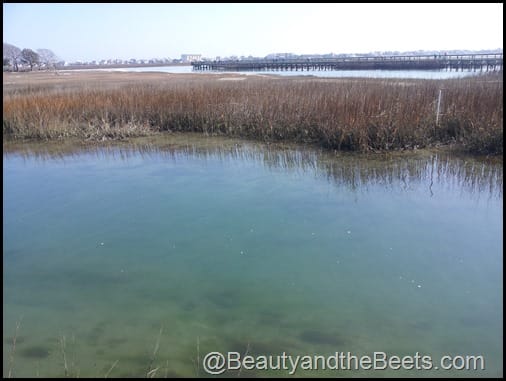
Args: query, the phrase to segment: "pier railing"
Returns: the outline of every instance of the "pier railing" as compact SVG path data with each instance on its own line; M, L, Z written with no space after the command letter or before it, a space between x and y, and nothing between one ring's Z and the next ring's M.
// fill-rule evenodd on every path
M453 70L494 71L503 69L503 54L437 54L435 55L413 55L391 56L370 56L322 58L244 60L210 61L199 61L191 63L194 70L203 71L207 70L222 71L264 71L273 70L277 71L290 70L301 71L308 70Z

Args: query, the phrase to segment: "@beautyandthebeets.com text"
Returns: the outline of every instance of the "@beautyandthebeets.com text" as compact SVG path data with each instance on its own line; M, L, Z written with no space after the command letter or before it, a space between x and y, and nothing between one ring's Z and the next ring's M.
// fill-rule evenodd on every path
M290 355L285 352L279 355L258 356L244 355L238 352L209 352L203 359L202 366L207 373L217 375L232 370L282 370L287 371L289 375L294 375L299 370L348 370L352 371L365 370L440 370L485 370L485 360L483 355L445 355L435 362L430 355L422 355L417 352L413 355L401 356L389 355L384 352L374 352L370 355L356 355L349 352L336 352L331 355Z

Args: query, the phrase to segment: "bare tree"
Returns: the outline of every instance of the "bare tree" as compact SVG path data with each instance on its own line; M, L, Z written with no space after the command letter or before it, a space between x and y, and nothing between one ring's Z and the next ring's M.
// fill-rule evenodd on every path
M49 70L52 68L56 69L56 63L57 63L59 59L53 51L49 49L37 49L36 53L37 52L40 58L40 63L44 64L45 67Z
M21 54L21 49L13 45L7 43L3 43L3 53L4 63L7 59L9 62L13 67L15 71L18 71L18 63L20 62Z
M30 66L30 70L32 71L34 66L39 64L40 60L40 58L38 54L34 51L30 49L23 49L21 52L21 61L28 64Z

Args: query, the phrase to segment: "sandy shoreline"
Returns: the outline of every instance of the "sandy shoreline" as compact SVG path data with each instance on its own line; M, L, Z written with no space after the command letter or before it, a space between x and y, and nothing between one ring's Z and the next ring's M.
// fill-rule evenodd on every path
M18 84L49 83L71 81L75 80L80 81L84 80L91 81L123 81L127 80L137 81L166 80L169 78L181 78L194 80L199 79L214 79L219 80L223 79L228 80L241 78L240 80L251 78L282 78L275 75L252 74L224 73L168 73L151 71L141 72L107 71L101 70L89 70L85 71L79 70L63 70L56 72L3 72L3 85ZM293 78L305 78L303 77L290 77Z
M221 81L240 81L271 80L291 82L313 82L311 81L339 83L348 82L376 82L383 81L386 79L374 78L335 78L304 76L282 76L274 74L258 74L254 73L248 74L226 72L222 73L169 73L152 71L137 72L94 70L60 70L56 72L39 71L33 72L3 72L3 85L4 93L12 88L23 87L30 85L58 85L62 84L77 85L81 86L86 83L103 85L107 84L150 83L154 82L159 83L173 79L192 81L212 80ZM397 83L400 79L389 79L389 83ZM407 81L420 81L416 79Z

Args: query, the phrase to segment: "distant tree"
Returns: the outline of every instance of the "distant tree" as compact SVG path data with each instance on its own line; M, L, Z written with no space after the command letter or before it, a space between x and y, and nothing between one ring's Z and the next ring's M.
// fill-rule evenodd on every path
M3 43L3 53L4 63L6 58L13 67L15 71L18 71L18 63L20 62L21 54L21 49L13 45L7 43Z
M34 51L30 49L23 49L21 52L21 61L29 65L30 66L30 70L32 71L34 66L39 64L40 62L40 58L38 54Z
M37 55L38 53L40 59L40 63L44 64L47 69L49 70L52 68L56 69L56 64L59 60L59 59L54 52L49 49L37 49Z

